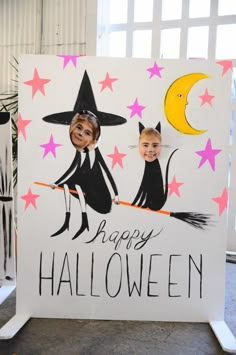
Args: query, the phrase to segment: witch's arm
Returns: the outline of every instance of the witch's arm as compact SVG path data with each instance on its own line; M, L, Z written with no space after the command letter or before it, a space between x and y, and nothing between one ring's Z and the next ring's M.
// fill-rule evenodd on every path
M117 204L118 202L118 190L112 175L109 170L98 148L96 148L96 156L98 160L98 161L101 165L105 172L108 178L114 192L115 197Z
M81 161L81 156L79 152L77 151L73 160L70 166L66 172L53 184L57 185L63 182L63 180L65 180L75 168L78 164L79 166Z

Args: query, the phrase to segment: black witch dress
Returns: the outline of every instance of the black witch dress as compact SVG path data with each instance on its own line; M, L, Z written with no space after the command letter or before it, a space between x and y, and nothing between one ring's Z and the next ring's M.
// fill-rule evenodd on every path
M96 211L102 214L105 214L110 212L112 204L112 198L104 177L103 170L107 176L116 197L118 195L118 191L114 180L97 146L95 149L95 157L93 165L91 167L90 156L91 152L82 153L77 150L74 159L71 165L65 173L54 183L62 188L64 184L67 184L70 190L76 190L75 185L79 185L81 189L84 194L85 200L88 205ZM75 198L79 198L78 194L74 192L70 192ZM85 154L85 158L81 165L81 154Z

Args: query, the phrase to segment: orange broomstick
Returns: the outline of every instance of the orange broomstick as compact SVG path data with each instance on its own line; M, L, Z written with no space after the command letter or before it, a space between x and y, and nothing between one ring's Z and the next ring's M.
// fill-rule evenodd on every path
M119 205L146 210L157 213L173 217L189 224L194 227L198 229L204 229L209 223L210 215L196 212L172 212L164 210L152 210L149 208L144 208L141 206L133 205L129 202L123 201L119 201ZM50 186L52 185L41 182L34 182L34 184L41 186L48 187L52 187ZM63 191L64 189L63 187L55 186L55 189ZM76 194L77 194L77 191L69 188L69 192Z

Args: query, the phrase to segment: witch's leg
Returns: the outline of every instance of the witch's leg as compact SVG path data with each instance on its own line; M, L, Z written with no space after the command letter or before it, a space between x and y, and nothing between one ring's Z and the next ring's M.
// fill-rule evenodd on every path
M77 193L78 193L80 205L81 207L82 217L82 221L81 226L79 230L72 239L72 240L77 238L80 234L82 234L85 229L89 230L88 220L87 215L86 209L86 205L83 193L79 185L75 185Z
M68 186L69 185L65 184L63 185L64 189L64 193L66 209L65 218L64 224L62 226L57 232L50 236L53 237L54 237L64 232L66 229L69 230L70 211L71 202L71 198Z

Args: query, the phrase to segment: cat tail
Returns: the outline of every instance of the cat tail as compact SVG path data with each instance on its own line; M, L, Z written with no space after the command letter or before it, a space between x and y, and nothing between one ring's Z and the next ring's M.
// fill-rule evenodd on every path
M177 149L175 149L171 154L169 158L166 166L165 181L165 186L164 199L164 203L166 202L168 194L168 180L169 168L170 162L175 152L179 150Z

